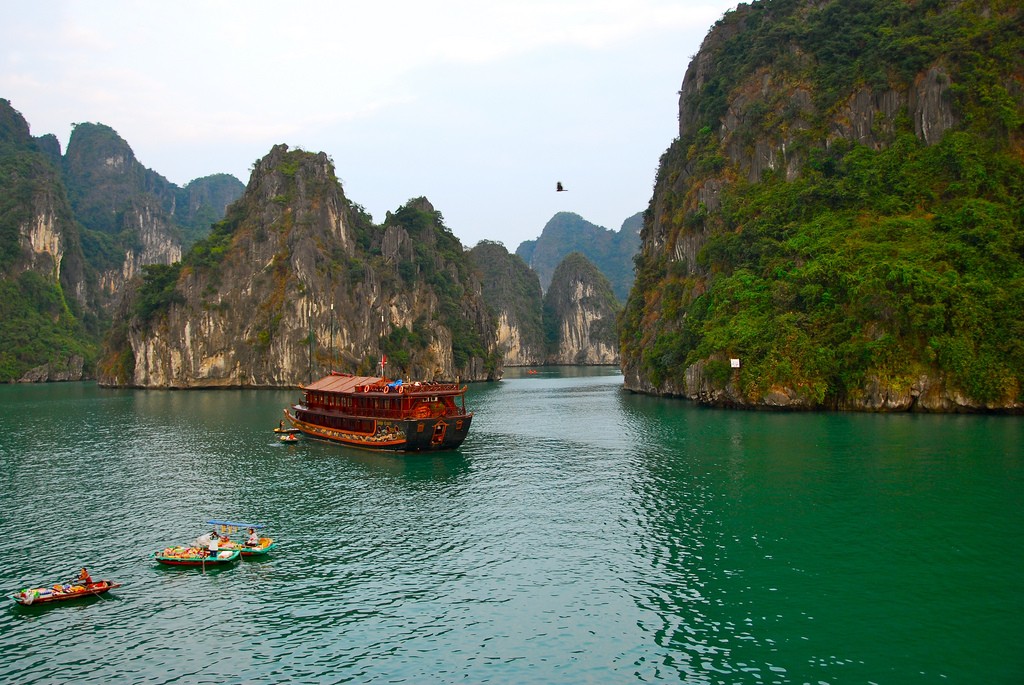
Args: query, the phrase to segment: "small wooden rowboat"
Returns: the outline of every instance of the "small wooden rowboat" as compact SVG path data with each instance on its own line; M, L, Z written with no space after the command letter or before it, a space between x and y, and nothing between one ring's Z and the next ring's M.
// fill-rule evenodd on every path
M279 437L280 442L287 444L294 444L300 442L298 437L295 433L283 434L280 438Z
M243 558L265 557L276 547L276 543L272 538L264 537L260 537L258 546L250 546L235 542L222 543L221 547L225 549L237 549L241 554Z
M11 599L22 605L29 605L41 603L58 602L100 595L120 586L120 584L107 580L85 583L57 584L47 587L28 588L10 595Z
M257 545L251 546L237 541L229 536L245 530L257 531L265 528L267 524L250 523L221 520L211 520L207 523L220 527L220 549L238 549L244 558L261 558L267 556L277 546L273 538L263 536L259 537Z
M240 551L236 549L223 549L211 556L206 548L195 547L173 546L154 553L153 556L158 563L174 566L187 566L200 567L228 565L240 558Z

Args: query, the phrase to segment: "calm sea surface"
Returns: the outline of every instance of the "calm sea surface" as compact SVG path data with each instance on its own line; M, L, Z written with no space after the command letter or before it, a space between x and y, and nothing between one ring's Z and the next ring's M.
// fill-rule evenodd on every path
M755 413L719 411L625 393L615 370L563 368L471 387L469 401L476 414L469 438L457 453L389 457L316 443L282 446L271 432L295 391L111 391L87 383L0 387L0 589L7 592L64 579L86 564L94 575L124 583L110 595L67 606L0 605L0 682L23 683L872 683L1024 683L1024 419L1010 417ZM272 559L209 571L158 567L149 554L200 535L211 517L266 522L281 548Z

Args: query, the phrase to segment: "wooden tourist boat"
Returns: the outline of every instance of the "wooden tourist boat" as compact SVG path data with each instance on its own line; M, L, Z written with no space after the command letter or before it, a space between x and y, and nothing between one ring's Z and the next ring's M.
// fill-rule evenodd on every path
M65 584L55 584L47 587L27 588L10 595L10 598L19 604L26 606L36 604L59 602L97 596L121 585L106 579L92 582L76 582Z
M156 552L152 555L159 563L172 566L206 567L213 566L224 566L229 565L240 558L240 549L222 549L212 556L206 548L191 546L172 546Z
M235 534L243 534L250 529L257 531L263 530L267 526L263 524L247 523L222 520L211 520L207 522L220 528L220 549L237 549L241 554L242 558L252 559L265 557L276 548L276 543L273 538L260 535L258 545L251 546L230 537Z
M408 383L375 376L359 376L335 372L303 388L303 402L284 410L286 421L309 437L363 449L403 451L453 450L466 439L473 415L465 409L466 386L448 382Z

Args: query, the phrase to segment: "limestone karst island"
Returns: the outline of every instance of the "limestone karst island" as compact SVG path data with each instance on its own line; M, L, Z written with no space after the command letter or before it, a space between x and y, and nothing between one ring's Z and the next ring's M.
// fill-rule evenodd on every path
M137 161L129 145L108 124L78 124L64 152L54 135L33 136L16 103L0 100L0 284L4 311L0 331L0 380L14 382L96 379L104 386L163 388L296 386L335 368L368 374L385 353L395 375L483 381L502 378L504 366L621 364L627 390L726 407L946 412L1021 412L1024 408L1024 78L1018 2L811 2L774 0L740 5L714 24L681 80L678 138L666 142L649 206L614 231L591 225L580 214L560 213L512 254L498 241L463 247L427 198L414 198L377 221L345 194L330 156L277 145L255 164L247 185L228 175L211 175L179 188Z

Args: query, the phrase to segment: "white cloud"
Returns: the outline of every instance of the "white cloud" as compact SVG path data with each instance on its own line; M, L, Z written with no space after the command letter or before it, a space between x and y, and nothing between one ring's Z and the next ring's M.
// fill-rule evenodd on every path
M143 163L178 183L215 171L234 173L245 181L251 161L281 142L327 152L337 160L339 176L351 180L353 197L377 216L416 195L428 194L456 231L486 237L486 231L539 233L536 217L556 207L545 191L554 173L576 177L576 192L556 200L581 202L566 209L613 228L646 203L658 157L674 136L676 96L689 57L730 3L647 0L398 1L377 3L318 0L185 0L177 2L42 0L9 13L0 27L0 94L25 115L36 135L52 131L66 144L72 122L93 121L110 125L127 140ZM510 210L496 213L485 206L500 201ZM518 242L495 234L513 249Z

